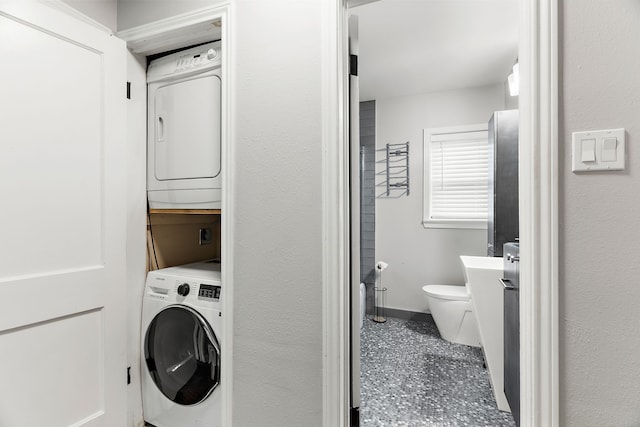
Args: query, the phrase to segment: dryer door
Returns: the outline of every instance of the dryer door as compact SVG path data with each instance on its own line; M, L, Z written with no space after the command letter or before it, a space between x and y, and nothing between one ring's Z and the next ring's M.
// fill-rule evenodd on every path
M221 168L220 149L221 128L220 123L221 81L218 75L209 75L171 83L157 88L153 94L154 101L155 129L149 131L155 133L154 149L155 155L153 166L156 179L161 181L170 180L213 178L219 174Z
M158 388L171 401L183 405L194 405L206 399L219 384L220 372L220 345L210 325L198 312L186 306L174 305L166 308L156 315L150 324L145 336L144 352L148 372Z

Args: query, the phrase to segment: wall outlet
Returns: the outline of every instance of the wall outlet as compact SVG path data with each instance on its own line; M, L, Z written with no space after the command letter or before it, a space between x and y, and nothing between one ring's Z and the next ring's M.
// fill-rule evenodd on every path
M199 231L199 245L205 245L212 244L213 240L213 236L212 229L210 228L200 228Z

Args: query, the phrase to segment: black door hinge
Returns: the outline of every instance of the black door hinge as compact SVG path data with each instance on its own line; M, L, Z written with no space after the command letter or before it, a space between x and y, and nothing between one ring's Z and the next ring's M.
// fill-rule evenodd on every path
M131 368L130 366L128 367L127 368L127 384L128 386L131 382L131 376L130 372Z
M355 407L357 408L351 408L351 412L350 416L351 420L350 425L352 427L359 427L360 425L360 416L359 407Z
M349 58L349 74L353 76L358 76L358 57L359 56L351 54Z
M127 81L126 84L126 95L127 99L131 99L131 82Z

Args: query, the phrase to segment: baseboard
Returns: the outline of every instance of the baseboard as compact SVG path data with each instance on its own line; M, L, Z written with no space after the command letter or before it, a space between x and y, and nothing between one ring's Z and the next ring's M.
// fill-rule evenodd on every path
M391 317L400 319L404 320L425 321L431 321L432 319L431 314L423 312L416 312L404 310L389 308L378 308L381 315L383 312L385 317Z

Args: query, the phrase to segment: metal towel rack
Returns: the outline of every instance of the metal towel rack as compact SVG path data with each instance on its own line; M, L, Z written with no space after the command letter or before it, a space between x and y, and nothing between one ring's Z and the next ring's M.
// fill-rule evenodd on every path
M386 144L386 196L389 196L392 190L406 190L406 195L409 195L409 142L404 143L394 144Z

